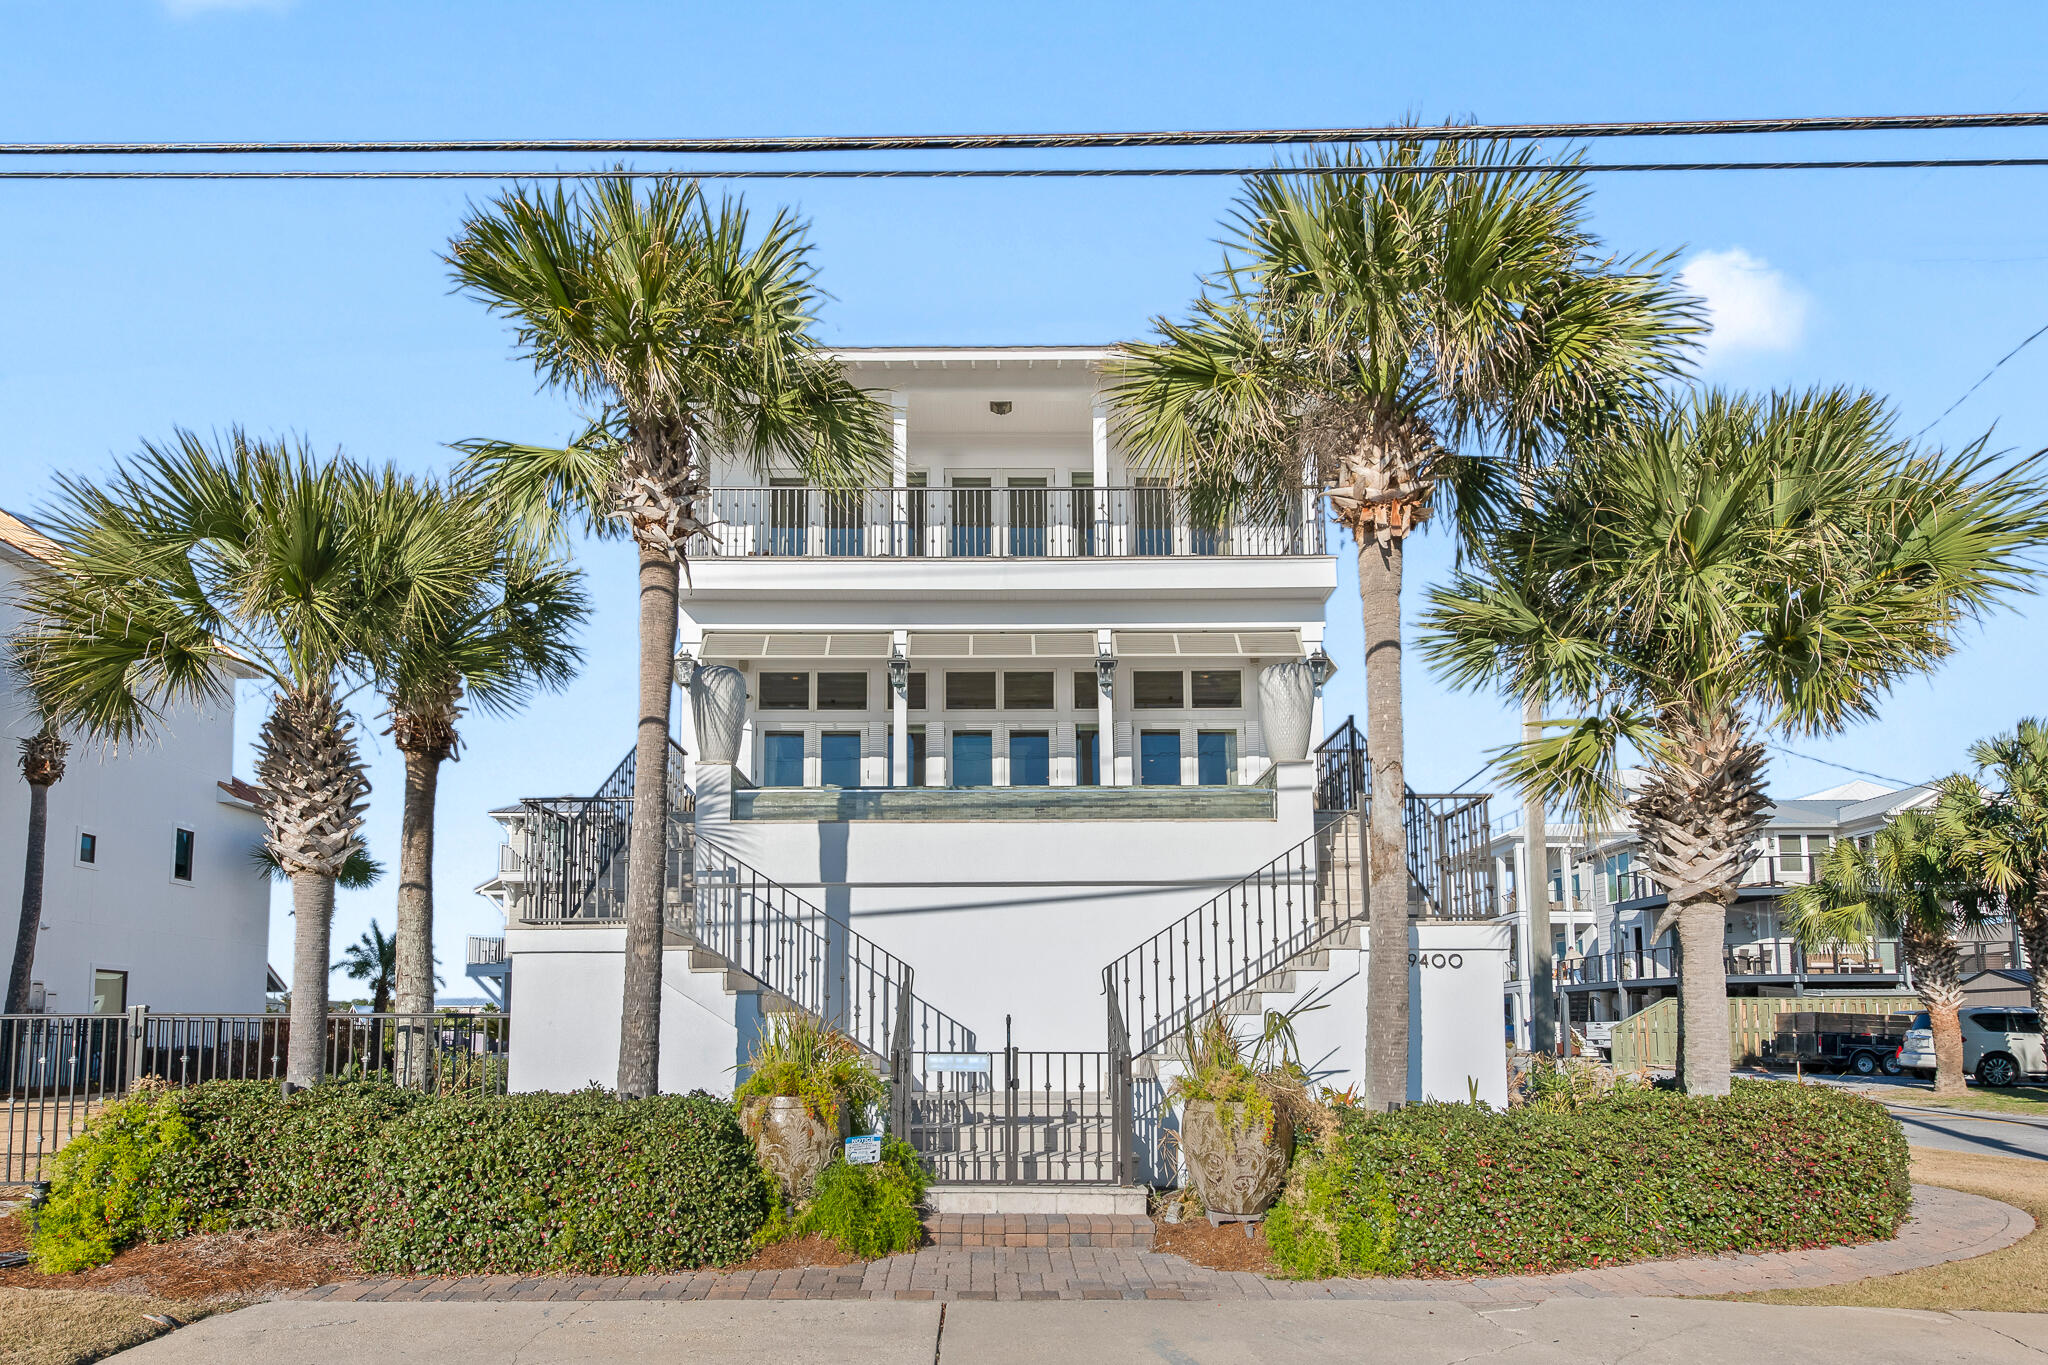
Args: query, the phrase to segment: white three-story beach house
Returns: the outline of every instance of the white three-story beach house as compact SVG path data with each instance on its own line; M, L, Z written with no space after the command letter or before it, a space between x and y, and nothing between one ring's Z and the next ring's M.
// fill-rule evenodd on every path
M1316 489L1304 488L1218 520L1199 517L1183 493L1124 460L1098 392L1106 351L1086 348L880 348L839 353L852 378L894 402L894 457L888 486L840 493L736 459L718 465L682 611L679 722L662 1026L663 1088L727 1088L764 1010L803 1009L826 1015L896 1069L904 1095L1013 1080L1027 1099L1112 1121L1123 1077L1153 1077L1181 1029L1208 1014L1292 1009L1305 1061L1339 1088L1357 1078L1363 1041L1363 881L1357 876L1363 751L1349 728L1321 747L1324 609L1337 581ZM615 1074L621 975L624 818L633 791L630 759L596 797L526 801L496 813L511 831L500 876L486 886L508 913L505 941L475 945L476 970L510 984L515 1088L568 1088ZM1508 940L1493 915L1484 797L1408 798L1419 983L1411 1089L1454 1099L1504 1088L1498 1008Z

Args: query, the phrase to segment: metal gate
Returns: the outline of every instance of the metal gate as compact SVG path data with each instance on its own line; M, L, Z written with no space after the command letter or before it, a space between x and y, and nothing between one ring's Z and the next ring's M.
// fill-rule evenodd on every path
M1006 1047L988 1052L913 1052L897 1097L896 1122L937 1182L980 1184L1122 1184L1130 1086L1108 1051L1028 1051L1014 1046L1006 1018Z

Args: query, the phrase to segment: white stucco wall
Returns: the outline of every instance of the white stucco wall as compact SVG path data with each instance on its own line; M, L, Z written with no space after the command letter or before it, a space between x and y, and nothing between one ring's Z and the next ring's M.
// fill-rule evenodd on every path
M74 742L65 777L49 791L43 914L31 979L43 983L51 1012L89 1012L95 970L127 972L127 1003L161 1011L260 1012L264 1009L270 890L249 860L262 838L261 817L223 794L217 783L232 776L234 721L232 707L182 709L171 716L160 741L126 748L117 757ZM35 730L38 721L9 673L0 673L0 903L0 962L11 954L22 892L29 787L20 772L17 741ZM20 613L5 602L19 578L17 566L0 557L0 635L13 633ZM194 831L194 874L188 883L172 879L175 830L181 827ZM96 861L88 866L77 859L81 831L97 835Z

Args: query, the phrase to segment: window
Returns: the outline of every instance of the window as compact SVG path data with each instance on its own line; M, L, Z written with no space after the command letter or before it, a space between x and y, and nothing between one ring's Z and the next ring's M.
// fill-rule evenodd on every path
M1179 785L1181 781L1180 764L1180 734L1176 731L1148 731L1142 732L1140 739L1140 781L1142 785Z
M2010 1013L2008 1027L2011 1031L2034 1033L2042 1033L2042 1026L2040 1016L2032 1010L2015 1010Z
M953 787L987 787L993 784L992 736L989 731L975 732L955 732L952 738Z
M1198 782L1206 786L1229 785L1234 779L1237 737L1235 731L1201 731L1197 737Z
M1014 786L1048 786L1050 781L1050 733L1043 731L1012 731L1009 737L1009 785Z
M1100 771L1099 730L1094 727L1078 727L1076 731L1076 786L1100 786Z
M96 863L97 836L89 832L80 832L78 839L77 863L91 865Z
M1140 671L1134 671L1134 705L1140 709L1181 709L1184 705L1183 674L1179 671Z
M126 990L128 973L124 971L110 970L95 970L93 974L93 1004L92 1013L96 1015L116 1015L125 1014L127 1010Z
M861 735L857 732L826 732L820 736L820 782L822 786L851 788L861 786Z
M909 673L906 699L908 709L921 711L928 708L928 695L927 674L923 672Z
M810 677L808 673L763 672L760 676L760 708L765 709L808 709L810 704Z
M997 675L993 672L950 672L946 674L946 705L949 710L992 710L996 708Z
M867 705L869 675L865 672L822 672L818 675L816 710L865 710Z
M1242 706L1242 675L1240 671L1208 671L1196 670L1191 673L1192 705L1196 708L1237 708Z
M193 878L194 846L194 834L191 830L180 828L175 830L172 878L177 881L190 882Z
M1077 671L1072 675L1073 687L1073 706L1076 711L1093 712L1097 709L1101 694L1097 674L1092 670Z
M1054 672L1031 672L1004 672L1003 677L1003 704L1005 709L1052 709L1054 705Z
M804 736L798 732L769 732L763 738L762 752L763 756L761 783L764 787L801 787L804 781Z

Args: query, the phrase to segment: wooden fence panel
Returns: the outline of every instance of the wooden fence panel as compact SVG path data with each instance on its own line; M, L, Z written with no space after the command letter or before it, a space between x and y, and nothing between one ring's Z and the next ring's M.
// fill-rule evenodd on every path
M1921 1008L1917 995L1907 991L1881 994L1813 994L1802 996L1735 998L1728 1000L1731 1034L1731 1057L1736 1066L1762 1061L1764 1041L1775 1037L1777 1016L1785 1012L1872 1013L1913 1012ZM1678 999L1665 998L1614 1024L1612 1039L1612 1062L1618 1073L1675 1069L1678 1053Z

